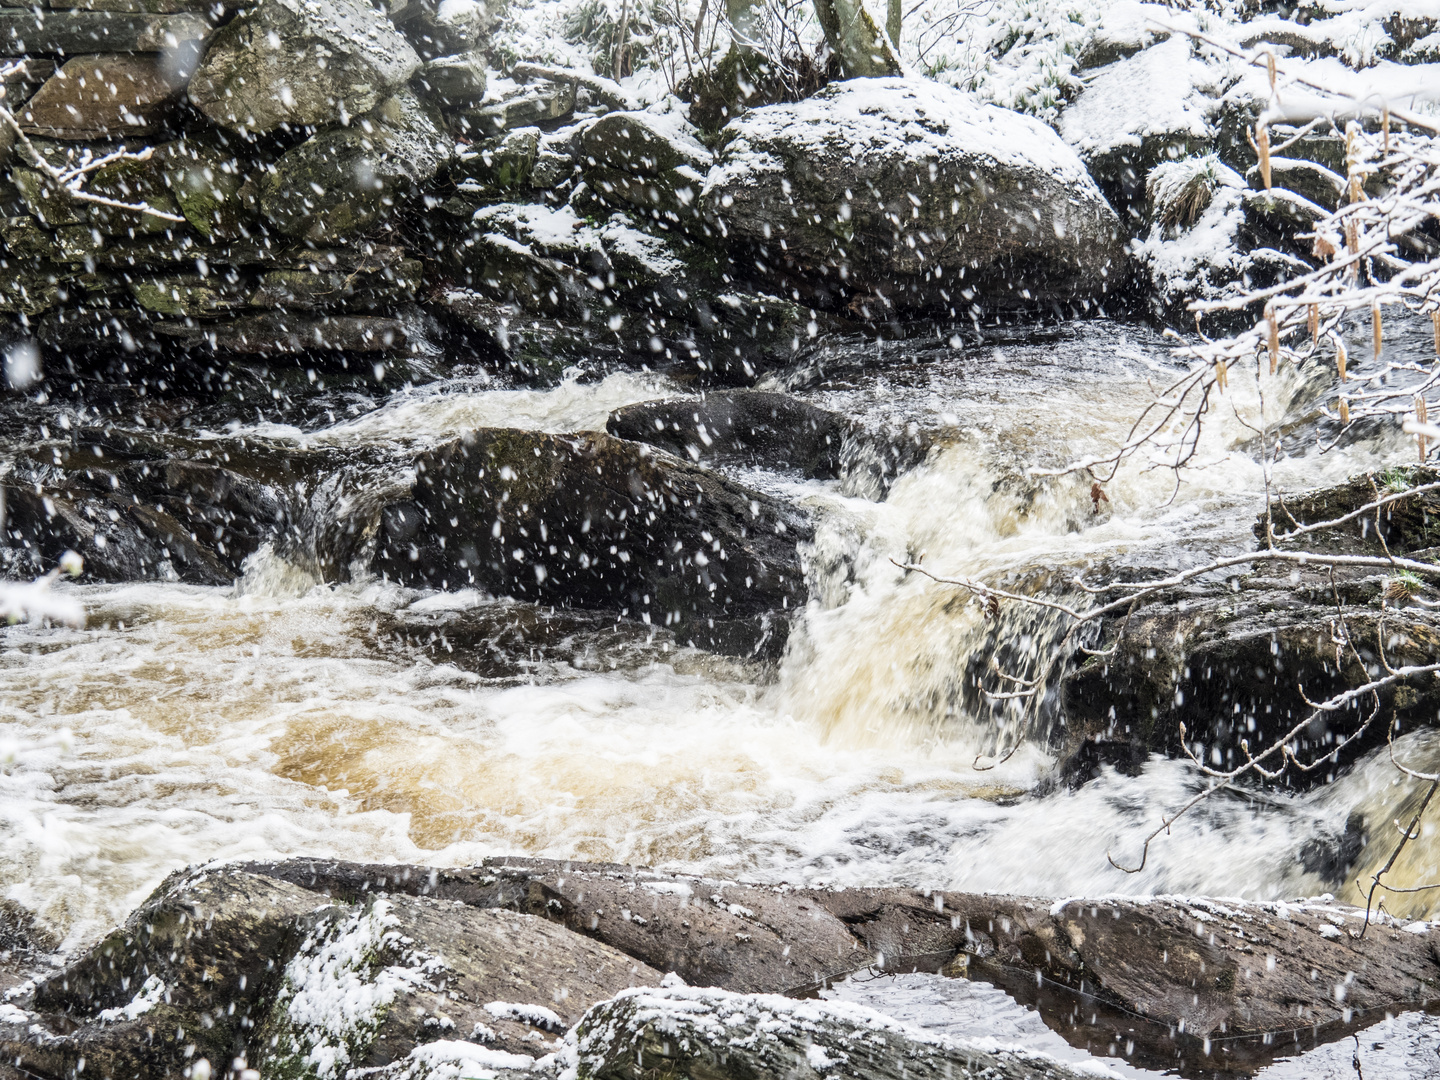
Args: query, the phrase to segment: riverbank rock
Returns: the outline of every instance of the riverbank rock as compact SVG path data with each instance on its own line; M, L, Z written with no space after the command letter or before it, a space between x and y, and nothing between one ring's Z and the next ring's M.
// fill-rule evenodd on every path
M798 304L770 295L739 290L716 274L712 255L682 235L646 231L641 215L596 204L594 213L584 214L569 204L556 207L513 202L491 203L456 199L456 209L463 222L444 246L442 258L459 288L444 293L444 301L459 318L490 335L518 370L551 382L567 367L578 364L594 368L645 365L724 385L751 385L762 373L792 362L808 340L812 314ZM536 139L534 160L515 134L488 151L487 184L492 187L539 167L543 143ZM498 302L544 319L529 322L529 332L517 332L527 321L502 315L489 305Z
M1414 680L1381 689L1336 712L1317 712L1310 705L1371 681L1387 661L1393 666L1432 664L1440 657L1440 618L1409 597L1425 597L1434 587L1383 568L1328 567L1261 563L1233 569L1223 580L1190 582L1143 603L1133 615L1118 614L1103 625L1099 647L1114 653L1085 658L1063 676L1062 693L1066 723L1061 736L1072 779L1091 775L1097 758L1132 767L1151 752L1179 755L1185 747L1214 767L1232 768L1244 762L1242 740L1257 754L1282 734L1312 716L1295 743L1303 761L1321 763L1310 772L1288 769L1282 784L1299 787L1325 782L1395 734L1434 724L1440 712L1440 692L1431 680ZM1440 476L1428 467L1354 477L1344 485L1277 499L1274 528L1281 547L1383 557L1386 545L1395 555L1426 557L1440 537L1432 523L1439 504L1433 492L1404 493ZM1376 516L1369 514L1291 542L1286 533L1298 524L1334 520L1387 493L1396 498ZM1254 527L1264 537L1264 517Z
M237 131L264 134L285 124L297 126L343 123L376 107L420 66L420 57L391 22L378 9L362 0L264 0L251 11L236 19L215 35L190 83L189 98L212 122Z
M1038 1053L995 1048L923 1034L864 1006L826 1001L800 1001L776 995L740 995L714 990L671 988L626 992L590 1010L576 1030L580 1075L598 1080L631 1080L652 1075L699 1080L747 1080L754 1077L782 1076L796 1080L818 1080L841 1069L843 1076L866 1080L1074 1080L1093 1074L1087 1069L1075 1069Z
M0 1011L0 1055L25 1075L53 1080L85 1074L153 1076L173 1075L201 1059L303 1080L325 1080L353 1068L390 1080L456 1076L455 1065L498 1075L636 1077L642 1060L675 1077L822 1076L842 1059L856 1076L1075 1076L1051 1059L929 1036L860 1006L812 999L815 989L853 972L919 972L989 981L1030 1005L1073 1044L1103 1052L1118 1039L1134 1063L1186 1071L1215 1063L1210 1040L1224 1036L1225 1066L1246 1072L1290 1048L1274 1034L1305 1026L1321 1040L1339 1037L1383 1010L1417 1009L1440 989L1434 925L1374 914L1362 937L1363 912L1326 901L1272 903L1173 898L1065 900L898 889L803 889L748 886L633 867L522 858L451 868L300 860L176 872L103 942L12 995Z
M771 276L831 306L870 302L878 311L928 309L965 316L973 309L1085 308L1119 287L1126 271L1117 218L1073 151L1050 128L1031 118L986 105L957 90L925 80L857 79L831 85L806 101L756 108L725 126L717 162L706 180L703 204L732 247L754 253L762 277Z
M674 629L683 641L722 651L772 649L791 613L805 603L805 585L795 544L812 535L805 516L773 499L645 446L600 434L552 435L504 429L482 429L418 458L412 499L384 510L375 569L401 582L451 589L473 587L535 601L611 611Z

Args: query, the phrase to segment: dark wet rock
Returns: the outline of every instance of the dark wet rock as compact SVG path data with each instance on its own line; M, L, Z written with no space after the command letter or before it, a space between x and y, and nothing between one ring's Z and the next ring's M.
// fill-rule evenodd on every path
M469 51L434 59L424 64L413 76L412 85L421 97L442 108L451 108L469 105L484 99L487 87L487 65L484 53L477 51Z
M0 55L31 59L48 55L70 56L101 53L171 53L181 58L190 53L211 34L213 26L206 18L190 12L175 14L123 14L107 11L45 11L37 9L0 9Z
M157 458L125 461L104 441L80 441L72 452L69 471L37 471L30 482L5 484L6 515L0 546L11 573L36 574L55 566L66 549L82 555L87 579L105 581L176 580L209 585L230 584L239 574L243 561L286 523L286 508L273 491L260 482L211 463Z
M392 23L376 8L362 0L266 0L216 33L190 83L189 99L214 123L233 130L264 134L284 124L299 126L347 122L374 109L409 78L421 60Z
M1078 1080L1092 1072L1063 1065L1047 1055L935 1038L868 1009L813 1000L801 1001L771 995L749 996L714 990L668 988L624 993L589 1010L576 1032L580 1075L588 1080L637 1080L654 1075L687 1080L750 1080L757 1077L786 1077L795 1080L820 1080L843 1062L843 1075L863 1080Z
M637 403L613 412L606 425L611 435L660 447L678 457L711 463L759 466L798 471L809 477L834 478L841 474L843 444L856 427L843 417L785 394L757 391L714 392L698 398L683 398Z
M977 102L962 92L922 80L864 79L832 84L803 103L757 108L726 125L716 166L705 181L704 208L721 227L746 274L751 263L737 252L753 253L763 276L778 276L791 288L832 305L869 302L880 312L929 308L968 315L971 309L1084 306L1118 287L1126 269L1116 217L1072 150L1039 121Z
M709 254L683 237L644 232L625 214L584 218L572 208L506 203L482 207L469 216L468 233L451 241L445 252L455 279L468 289L447 294L445 301L462 318L500 338L494 308L475 300L497 301L559 322L533 325L533 332L513 338L528 351L516 358L520 366L557 374L567 365L614 358L615 364L699 372L709 381L732 385L753 383L763 372L791 362L809 336L810 313L800 306L766 295L739 291L722 281Z
M27 134L74 140L92 140L150 135L166 123L184 87L188 72L164 57L133 55L80 56L68 61L19 111L18 118Z
M472 587L534 601L611 611L674 629L683 642L724 651L771 651L782 641L790 613L803 604L806 590L795 545L812 534L805 516L771 498L640 444L591 433L561 436L504 429L482 429L419 457L412 499L385 510L375 569L402 582L451 589Z
M678 115L643 112L611 112L585 130L581 140L582 172L587 182L602 199L614 205L631 206L661 222L686 223L691 230L702 231L699 222L700 198L713 158L710 152L699 140L697 130Z
M1427 664L1440 655L1440 620L1424 609L1383 607L1384 574L1337 573L1337 587L1325 570L1306 569L1293 575L1287 570L1238 575L1229 582L1174 590L1146 603L1131 616L1113 654L1084 658L1063 677L1062 694L1066 726L1059 734L1068 757L1084 739L1129 744L1138 752L1182 753L1182 742L1209 765L1229 769L1244 762L1242 740L1257 754L1312 713L1305 699L1317 702L1369 681L1385 655L1392 664ZM1440 690L1425 682L1381 690L1379 711L1364 732L1342 749L1338 744L1359 729L1375 707L1371 698L1312 721L1295 744L1303 762L1326 760L1310 773L1288 769L1284 783L1302 788L1325 781L1386 741L1387 730L1401 732L1433 723L1440 708ZM1097 648L1114 647L1121 619L1108 622ZM1346 604L1343 612L1336 607L1336 587Z
M1236 569L1226 581L1194 583L1143 603L1120 633L1124 615L1108 620L1102 632L1103 648L1119 643L1113 654L1079 659L1063 680L1066 755L1081 752L1081 740L1127 744L1134 753L1181 753L1182 741L1209 764L1229 768L1243 762L1242 739L1257 753L1313 712L1306 699L1316 703L1376 677L1386 659L1392 666L1430 664L1440 657L1440 619L1428 608L1406 602L1411 590L1423 598L1428 589L1418 578L1395 593L1395 580L1382 568L1336 568L1259 564L1253 570ZM1403 493L1440 478L1433 468L1418 466L1360 475L1334 487L1276 499L1272 527L1280 546L1340 554L1405 555L1434 548L1440 540L1440 501L1433 492ZM1327 759L1311 773L1290 769L1284 782L1301 787L1326 780L1399 732L1433 724L1440 713L1440 691L1430 681L1413 681L1380 690L1378 702L1368 696L1349 708L1320 716L1301 733L1297 747L1306 761ZM1294 527L1337 519L1386 494L1400 497L1380 509L1326 530L1290 537ZM1267 534L1264 515L1255 524L1257 539ZM1339 743L1353 733L1357 737L1340 750Z
M454 146L438 118L407 89L403 89L352 126L319 132L281 156L261 186L260 205L267 219L286 235L322 243L357 233L390 214L397 203L414 193L418 185L430 180L449 159Z
M1298 526L1312 525L1352 515L1359 508L1380 499L1392 499L1377 511L1358 516L1329 529L1308 534L1303 543L1311 549L1381 555L1387 549L1400 555L1440 546L1440 491L1423 491L1407 494L1414 489L1440 482L1440 469L1422 464L1357 475L1340 485L1277 498L1272 514L1274 538L1285 547L1288 534ZM1263 515L1254 526L1255 536L1263 541L1267 529Z
M786 394L749 390L712 392L702 396L638 403L615 411L607 422L607 431L616 436L657 446L680 457L713 464L795 470L810 478L845 479L859 494L883 496L897 477L924 461L932 443L925 433L872 431L852 420Z
M437 663L451 665L501 683L530 681L561 668L582 671L630 670L659 661L674 662L679 647L672 631L608 613L527 603L506 598L446 606L420 604L378 615L371 633L376 642L421 652Z

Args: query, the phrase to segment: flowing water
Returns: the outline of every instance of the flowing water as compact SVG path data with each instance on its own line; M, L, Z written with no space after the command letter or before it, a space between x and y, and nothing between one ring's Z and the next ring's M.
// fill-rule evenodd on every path
M1164 341L1147 329L1100 321L1064 327L831 343L775 386L875 423L917 424L937 440L928 460L875 502L855 486L746 469L740 478L807 504L820 524L808 561L813 599L778 664L734 660L676 647L662 631L624 626L536 627L536 612L475 593L423 594L365 576L326 585L299 559L262 548L234 588L148 583L65 587L89 612L85 629L18 626L0 630L0 890L75 948L123 917L169 870L203 860L308 854L454 865L499 852L620 861L762 881L931 887L1056 895L1173 892L1261 898L1313 895L1327 888L1296 856L1308 839L1338 835L1352 810L1385 822L1416 798L1385 761L1374 760L1308 795L1244 794L1213 799L1157 844L1143 874L1120 874L1105 855L1134 856L1143 835L1201 784L1187 764L1153 758L1136 778L1107 770L1076 791L1050 783L1044 710L972 700L966 662L999 634L1020 661L1044 654L1057 622L1009 608L996 623L963 594L894 565L921 556L931 572L1062 588L1086 567L1178 567L1246 546L1264 481L1253 429L1260 414L1295 424L1273 478L1284 489L1318 486L1411 455L1413 444L1390 431L1323 455L1315 448L1312 406L1329 373L1238 371L1208 420L1197 467L1181 482L1138 459L1106 486L1109 502L1096 513L1086 479L1039 480L1028 473L1111 448L1176 365ZM344 393L292 410L259 408L247 424L195 413L184 438L286 454L319 447L395 458L481 424L559 431L599 428L617 405L688 391L655 374L624 374L542 390L506 388L472 372L387 392ZM485 647L394 637L394 620L463 619L489 629ZM1434 874L1440 845L1428 832L1400 865L1404 882ZM1440 762L1440 738L1424 732L1401 742L1414 764ZM12 402L17 430L38 441L35 406ZM1421 915L1438 902L1423 892L1395 903Z

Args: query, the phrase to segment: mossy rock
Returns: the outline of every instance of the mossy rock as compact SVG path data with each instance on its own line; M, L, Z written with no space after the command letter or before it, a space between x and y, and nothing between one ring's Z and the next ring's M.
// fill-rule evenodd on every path
M174 275L132 279L128 284L131 294L143 309L165 316L195 318L219 315L244 306L246 289L238 283L230 283L216 276Z
M260 206L266 218L284 234L310 241L328 241L356 234L389 216L419 185L432 178L449 159L454 147L438 115L418 101L411 91L403 90L351 126L322 131L282 155L261 185Z

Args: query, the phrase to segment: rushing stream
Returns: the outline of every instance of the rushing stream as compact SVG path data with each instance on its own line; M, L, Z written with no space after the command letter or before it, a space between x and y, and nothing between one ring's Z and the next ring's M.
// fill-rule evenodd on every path
M1143 874L1124 875L1105 856L1135 854L1142 836L1201 783L1185 762L1152 759L1136 779L1107 770L1076 791L1050 783L1043 715L969 700L961 679L967 657L992 634L1014 634L1017 656L1043 652L1054 624L1010 610L991 626L978 605L890 561L923 556L928 570L1005 581L1099 564L1179 566L1247 543L1263 482L1247 421L1260 409L1255 372L1233 374L1230 397L1212 413L1198 468L1175 491L1169 471L1129 466L1108 487L1109 504L1095 513L1086 482L1026 475L1112 446L1174 363L1153 331L1104 321L1036 331L832 344L780 386L851 415L920 425L938 440L926 464L901 478L879 503L851 484L745 470L744 480L803 501L820 521L810 563L812 601L777 665L677 649L660 629L551 623L518 605L472 592L422 594L367 577L331 586L267 546L231 589L160 583L67 586L89 613L84 630L20 625L0 631L0 888L73 948L124 917L171 869L206 860L308 854L455 865L497 852L622 861L772 882L886 884L1053 895L1180 892L1265 899L1317 894L1328 888L1296 856L1308 839L1337 835L1355 809L1378 823L1398 814L1406 791L1378 758L1304 796L1253 793L1213 800L1158 843ZM437 442L482 424L560 432L600 428L616 406L686 391L657 375L623 374L541 390L499 388L472 372L385 393L338 395L328 404L264 410L247 426L194 424L184 436L281 455L304 446L385 453ZM1280 488L1313 487L1409 455L1411 443L1390 431L1321 456L1304 425L1274 475ZM1286 375L1260 379L1269 417L1305 418L1316 380ZM443 618L482 630L459 646L386 630ZM1437 852L1429 830L1401 866L1406 884L1427 874ZM1402 741L1416 763L1440 760L1440 740L1426 733ZM13 403L12 431L39 440L22 404ZM1025 745L995 769L981 766L1019 738ZM1420 915L1435 901L1421 893L1396 904ZM78 399L49 404L82 422Z

